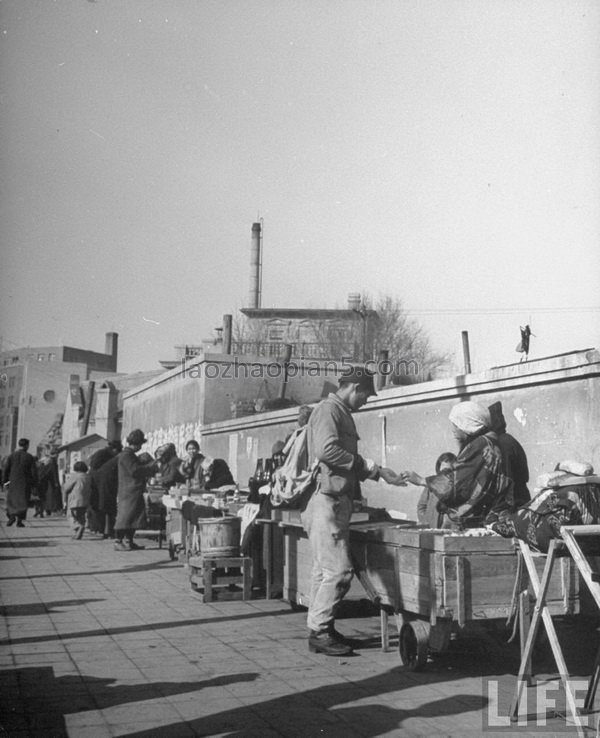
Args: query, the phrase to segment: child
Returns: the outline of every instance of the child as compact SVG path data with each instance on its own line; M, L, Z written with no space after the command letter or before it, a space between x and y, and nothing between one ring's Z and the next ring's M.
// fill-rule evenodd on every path
M442 527L443 517L443 513L439 512L437 508L438 500L434 494L432 494L428 487L425 486L417 504L417 515L419 524L427 524L430 528L438 528ZM435 470L436 474L448 471L452 471L454 462L456 461L456 455L450 452L445 452L438 457L435 466Z
M74 464L73 473L69 475L66 481L64 489L66 504L71 512L74 538L81 540L85 529L86 513L89 504L90 488L85 484L88 467L84 462L79 461Z

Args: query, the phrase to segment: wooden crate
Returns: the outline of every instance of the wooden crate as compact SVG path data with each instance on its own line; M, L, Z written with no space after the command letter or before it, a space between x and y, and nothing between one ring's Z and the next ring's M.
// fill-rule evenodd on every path
M312 577L312 554L307 536L303 528L299 525L281 523L284 535L283 599L293 604L308 607L310 603L310 593ZM355 577L352 581L349 592L345 596L345 600L360 599L365 599L365 593L360 583Z
M513 540L494 536L457 535L429 529L373 524L354 531L351 537L352 550L366 587L372 589L372 597L396 612L402 611L428 618L433 622L438 618L446 618L458 621L462 626L466 621L509 617L517 568L517 551ZM553 572L548 597L550 611L554 614L573 614L579 612L579 578L571 559L562 559ZM535 560L541 576L545 558L541 556Z
M203 591L203 603L226 600L249 600L251 596L251 586L252 574L251 559L247 557L229 557L221 558L194 556L188 560L191 587L193 591Z

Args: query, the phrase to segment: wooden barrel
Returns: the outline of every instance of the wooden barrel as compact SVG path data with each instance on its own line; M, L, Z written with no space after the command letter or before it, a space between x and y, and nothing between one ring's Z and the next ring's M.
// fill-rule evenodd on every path
M199 518L197 522L199 537L200 552L201 556L210 558L221 557L238 557L240 553L241 518L235 517L222 517L218 518Z

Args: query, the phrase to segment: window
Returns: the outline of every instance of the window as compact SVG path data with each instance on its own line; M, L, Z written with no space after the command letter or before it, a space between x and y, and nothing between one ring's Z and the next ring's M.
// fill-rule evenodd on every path
M269 322L267 326L267 331L268 341L277 342L283 341L286 333L286 330L288 326L288 322L278 319L276 319Z
M13 395L9 395L7 401L7 407L9 407L9 408L13 406L14 398L14 396Z
M284 332L282 328L270 328L269 330L268 337L269 341L282 341Z
M5 399L4 397L0 397L0 408L4 408L5 406Z
M43 399L47 402L49 403L55 400L55 391L53 390L46 390L43 394Z
M48 356L48 361L55 361L56 359L56 354L54 353L49 353Z
M10 378L9 376L9 382L8 384L9 388L14 388L15 384L16 377L15 376L11 376Z
M4 427L5 419L5 417L4 416L0 416L0 428Z

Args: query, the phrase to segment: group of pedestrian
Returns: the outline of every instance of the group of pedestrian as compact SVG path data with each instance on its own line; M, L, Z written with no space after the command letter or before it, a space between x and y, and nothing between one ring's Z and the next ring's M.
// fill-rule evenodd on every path
M28 509L31 505L34 509L33 517L49 516L62 511L62 501L56 450L48 447L43 449L38 460L29 451L30 441L22 437L18 442L16 451L5 459L0 470L0 480L6 486L8 523L12 525L16 523L18 527L23 527Z
M144 548L134 542L135 531L146 526L146 482L153 477L157 485L167 490L173 485L184 484L191 488L210 489L235 483L224 459L214 459L200 453L200 445L192 438L186 445L186 456L183 460L177 456L175 445L171 443L165 444L157 449L154 457L146 453L139 453L147 440L141 429L135 429L127 436L125 448L119 441L111 441L92 455L87 464L81 460L75 462L71 471L66 476L61 490L56 451L46 450L38 462L29 451L29 439L19 439L17 450L5 461L2 480L6 485L6 508L9 526L23 527L29 506L35 506L34 518L62 510L70 517L74 538L81 540L86 529L106 539L114 539L114 549L121 551L134 551Z

